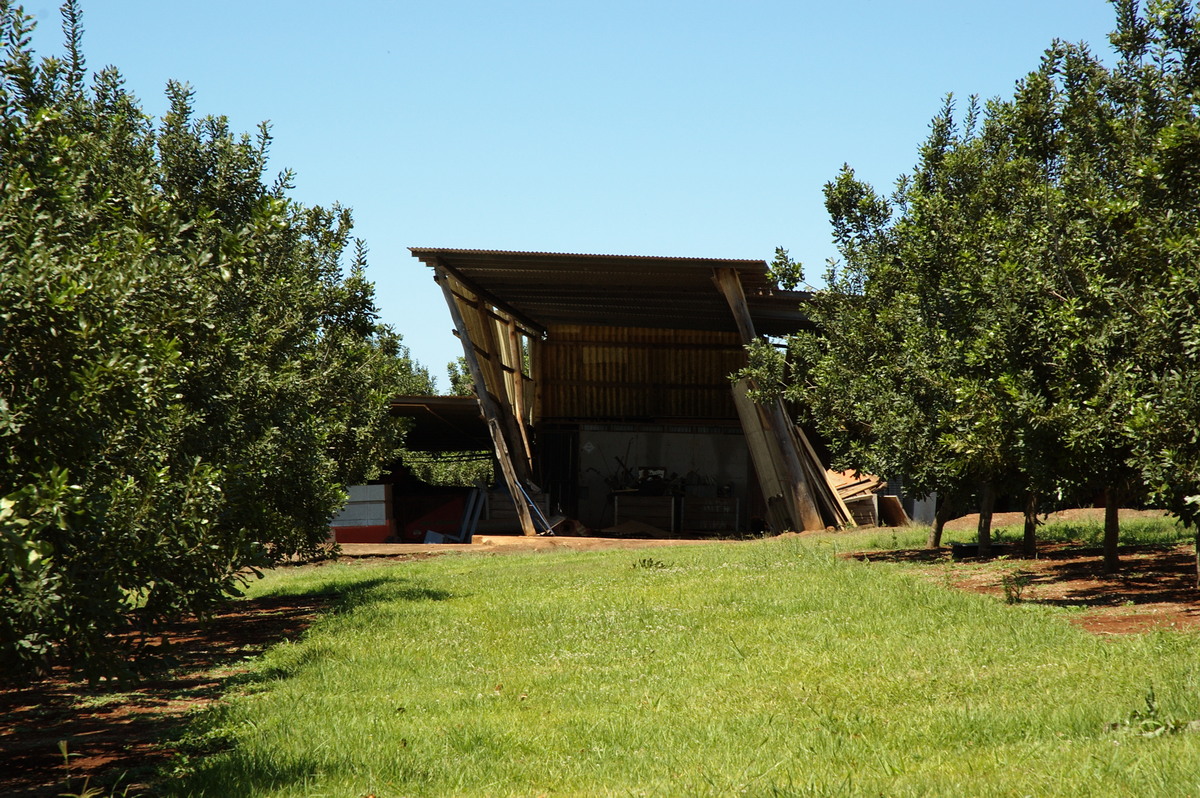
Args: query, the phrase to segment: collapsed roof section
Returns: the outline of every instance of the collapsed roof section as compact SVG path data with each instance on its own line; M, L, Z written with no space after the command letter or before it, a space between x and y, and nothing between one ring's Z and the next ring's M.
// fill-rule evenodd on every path
M590 421L656 423L670 421L741 424L771 524L777 531L850 524L849 512L825 479L824 468L779 401L758 406L747 399L748 381L730 382L730 375L745 364L744 346L761 335L784 336L809 325L802 309L810 295L775 288L764 261L424 248L410 248L414 256L433 269L450 311L500 467L525 535L547 531L531 496L540 490L532 478L538 471L537 433L541 426L586 423Z

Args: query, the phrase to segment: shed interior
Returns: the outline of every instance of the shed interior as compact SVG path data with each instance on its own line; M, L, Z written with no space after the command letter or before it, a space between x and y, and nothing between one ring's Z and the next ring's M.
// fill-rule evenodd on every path
M671 535L710 534L845 524L846 520L813 450L780 405L754 406L730 376L746 363L745 344L759 336L780 336L804 328L806 293L780 290L772 283L765 261L412 248L413 255L431 269L444 294L471 375L481 416L515 514L514 525L525 534L545 534L560 515L577 521L576 529L634 532L640 527Z

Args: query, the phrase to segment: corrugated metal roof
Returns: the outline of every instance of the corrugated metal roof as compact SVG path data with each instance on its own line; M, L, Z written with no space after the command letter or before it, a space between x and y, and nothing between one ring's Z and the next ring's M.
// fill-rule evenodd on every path
M733 331L737 330L726 300L711 279L716 268L734 269L739 273L756 329L760 334L784 335L808 324L800 306L810 297L807 293L780 290L769 280L766 261L754 260L480 250L411 247L412 254L428 266L441 265L482 296L523 316L525 321L544 328L556 324L593 324L618 326Z

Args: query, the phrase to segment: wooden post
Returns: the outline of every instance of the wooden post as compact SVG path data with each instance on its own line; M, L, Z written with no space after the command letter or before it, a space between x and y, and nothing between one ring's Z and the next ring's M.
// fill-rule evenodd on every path
M815 503L812 490L803 469L789 422L779 399L765 406L765 432L773 438L782 461L782 471L788 483L784 494L796 531L824 529L825 525ZM738 274L734 269L716 269L714 279L727 300L744 344L749 344L757 339L753 323Z
M545 417L545 398L543 385L546 368L544 346L542 339L529 336L531 392L531 401L533 409L532 417L540 419Z
M438 263L435 267L435 279L441 286L463 349L465 359L475 385L477 396L493 442L500 467L514 505L524 535L533 536L537 534L528 505L525 499L503 429L496 404L489 392L468 327L450 285L450 275Z

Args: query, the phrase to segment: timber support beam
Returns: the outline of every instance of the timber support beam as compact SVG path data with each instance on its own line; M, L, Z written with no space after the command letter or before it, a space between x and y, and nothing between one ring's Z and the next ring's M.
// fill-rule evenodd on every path
M736 394L739 398L739 412L745 434L750 441L762 441L765 445L751 446L751 455L761 480L763 474L772 473L776 476L764 480L764 487L769 484L778 485L795 531L823 529L825 525L814 498L813 489L803 467L791 423L788 419L781 400L777 399L760 407L761 412L754 412L745 406L747 400L745 392L754 385L739 385ZM757 339L752 318L738 273L735 269L722 268L714 270L714 281L725 298L732 312L744 345L749 345ZM764 496L769 505L773 496Z
M451 275L438 263L435 267L435 278L442 289L457 333L464 350L464 356L475 386L481 409L494 445L497 460L514 505L523 534L530 537L537 534L523 482L528 482L528 462L526 458L514 458L505 431L505 421L511 419L498 404L490 391L477 352L477 347L459 303L459 298L450 283Z

